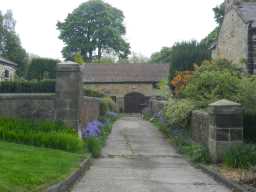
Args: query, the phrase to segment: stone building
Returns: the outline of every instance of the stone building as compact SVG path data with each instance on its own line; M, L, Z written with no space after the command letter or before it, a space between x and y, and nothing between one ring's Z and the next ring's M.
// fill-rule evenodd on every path
M225 58L232 61L234 63L239 64L241 69L252 74L252 73L256 73L256 0L225 0L225 14L223 23L221 27L217 43L212 47L213 50L212 54L213 58Z
M16 70L17 64L6 59L0 57L0 81L7 80L12 80L14 79Z
M169 65L165 64L85 64L83 67L83 81L86 88L95 90L105 94L105 95L110 96L116 101L121 111L124 111L129 113L136 112L141 112L144 106L146 106L147 102L149 98L157 95L156 91L158 82L168 78L169 70Z

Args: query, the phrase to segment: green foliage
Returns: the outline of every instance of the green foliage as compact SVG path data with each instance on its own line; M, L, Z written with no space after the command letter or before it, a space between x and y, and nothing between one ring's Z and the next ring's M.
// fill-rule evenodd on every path
M195 71L191 80L187 85L181 92L181 96L194 100L198 106L202 107L206 107L207 105L220 99L228 99L234 101L238 100L237 96L239 91L240 78L238 74L231 70L231 65L224 60L217 60L212 62L206 61Z
M201 42L202 44L206 44L205 45L208 49L215 43L216 43L219 33L220 28L218 27L216 27L213 31L209 33L207 37L205 37Z
M106 112L111 111L115 111L113 112L117 111L117 106L113 100L109 97L105 97L101 99L100 102L100 113L102 116L106 114Z
M256 116L256 76L250 76L248 77L244 77L240 80L239 87L239 92L238 94L239 102L242 103L243 106L246 114L255 114Z
M84 88L84 96L91 97L100 97L101 98L105 96L104 94L92 89L88 89Z
M74 152L82 152L83 148L83 143L78 137L74 130L70 128L65 127L62 123L56 123L45 121L37 121L20 119L4 118L0 118L0 139L6 141L36 146L56 149L60 149L65 151Z
M91 153L94 158L96 158L100 157L102 149L102 147L101 143L100 138L94 137L93 138L89 138L85 140L86 149L87 149L89 153Z
M83 58L79 52L75 54L74 57L74 62L75 62L79 64L85 64L85 62Z
M8 10L5 15L0 14L0 56L1 56L10 60L18 64L17 70L17 74L21 76L24 76L25 72L25 68L28 61L28 57L26 52L24 48L22 46L19 38L15 31L15 25L16 23L13 17L12 11Z
M41 81L4 81L0 82L0 93L51 93L55 92L55 81L51 80L45 80Z
M163 63L165 64L167 63L171 63L172 59L171 56L172 52L172 48L167 47L163 47L160 52L157 52L152 54L149 62L152 63L161 63L159 64Z
M244 145L240 145L232 147L224 154L224 165L225 165L232 168L240 168L247 169L251 167L256 165L256 147L255 145L243 144Z
M210 52L206 45L203 43L199 43L195 41L188 41L190 42L182 41L184 42L177 43L171 48L164 48L158 53L153 54L151 57L150 63L169 63L170 65L170 79L172 79L178 71L192 70L195 63L201 63L202 61L210 58Z
M91 153L94 158L99 158L101 154L102 148L105 146L108 135L111 133L113 124L117 119L119 117L115 118L111 117L106 115L102 116L100 116L99 119L100 121L104 122L104 126L101 129L101 135L98 137L85 138L84 140L85 142L85 147L89 153Z
M182 146L181 144L178 149L180 152L188 156L193 162L198 163L209 163L210 161L209 152L207 148L208 147L203 146L199 144L193 144L189 143L189 144L184 142Z
M218 24L220 27L223 22L225 13L225 4L223 3L219 4L221 5L214 7L216 8L213 8L214 13L215 17L214 15L216 23L218 23Z
M56 66L59 61L59 60L44 58L33 58L31 61L30 65L28 66L27 77L28 80L36 79L37 80L51 79L55 79L56 77Z
M1 141L0 144L0 176L1 180L0 185L0 192L9 192L13 191L17 192L38 191L43 191L41 189L53 184L59 182L64 179L69 175L76 169L78 168L81 162L86 156L80 154L70 153L62 151L35 147L24 145L9 143Z
M203 44L197 43L196 41L192 41L190 42L186 42L176 43L172 48L172 56L170 71L170 78L173 78L177 71L179 71L192 70L195 63L200 63L205 60L210 58L210 52L208 48Z
M63 50L63 54L66 59L73 59L74 53L80 52L83 58L87 62L91 62L95 59L100 61L104 53L113 53L117 55L121 58L126 58L130 52L129 48L130 48L129 44L123 39L123 35L125 35L125 28L123 24L124 17L123 12L119 10L106 3L101 0L91 0L82 4L70 14L67 17L64 22L58 22L57 26L60 31L60 38L64 41L67 46Z
M192 101L185 99L180 100L176 100L172 98L169 98L169 99L166 106L165 105L164 114L169 124L175 127L180 127L185 128L189 126L190 120L191 115L192 111L195 107Z

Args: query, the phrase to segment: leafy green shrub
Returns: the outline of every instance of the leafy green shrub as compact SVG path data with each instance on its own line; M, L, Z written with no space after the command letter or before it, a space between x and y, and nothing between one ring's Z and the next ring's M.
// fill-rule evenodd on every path
M20 119L0 118L0 139L6 141L24 144L36 146L63 150L71 152L81 152L83 149L83 143L81 139L77 135L73 129L65 127L62 123L56 123L45 121L36 121Z
M195 108L193 102L190 100L184 99L178 100L171 98L168 101L166 106L165 107L164 112L166 119L171 126L178 127L182 127L184 128L189 126L192 110Z
M99 98L106 96L104 94L99 92L95 90L89 89L84 89L84 96L93 97L101 97Z
M90 138L89 138L85 140L85 144L87 149L89 153L91 153L94 158L96 158L100 157L102 148L102 144L100 138L94 137Z
M181 96L183 97L192 99L197 102L197 105L201 107L205 107L209 104L223 98L235 101L237 101L237 95L238 95L240 79L238 75L229 69L223 69L215 64L207 63L202 65L196 72L195 71L191 80L185 88L181 92Z
M53 80L47 80L37 81L33 80L35 81L4 81L0 82L0 93L51 93L55 92L55 81Z
M230 148L224 155L224 165L225 165L232 168L242 168L247 169L251 167L256 165L256 147L255 145L243 144L245 145L240 145L233 147Z
M180 146L180 151L185 154L188 155L191 160L196 163L209 163L210 161L209 153L208 148L199 144L188 144Z
M101 99L100 102L100 115L104 115L109 111L117 111L117 106L113 100L109 97L105 97Z

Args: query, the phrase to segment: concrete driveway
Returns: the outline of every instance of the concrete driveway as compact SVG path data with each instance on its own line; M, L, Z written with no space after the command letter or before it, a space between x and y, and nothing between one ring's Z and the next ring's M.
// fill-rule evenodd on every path
M126 116L115 123L113 131L108 140L107 145L103 152L102 158L95 160L91 168L80 182L74 187L73 192L230 192L230 190L215 181L210 177L192 166L178 154L175 151L167 142L160 132L149 123L137 117L132 117Z

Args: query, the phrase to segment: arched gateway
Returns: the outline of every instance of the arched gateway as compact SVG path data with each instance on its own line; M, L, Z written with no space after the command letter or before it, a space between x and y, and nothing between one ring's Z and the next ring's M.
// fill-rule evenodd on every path
M147 106L149 99L150 98L145 96L142 94L137 92L133 92L126 95L125 94L124 101L124 107L125 113L141 113L143 109Z

